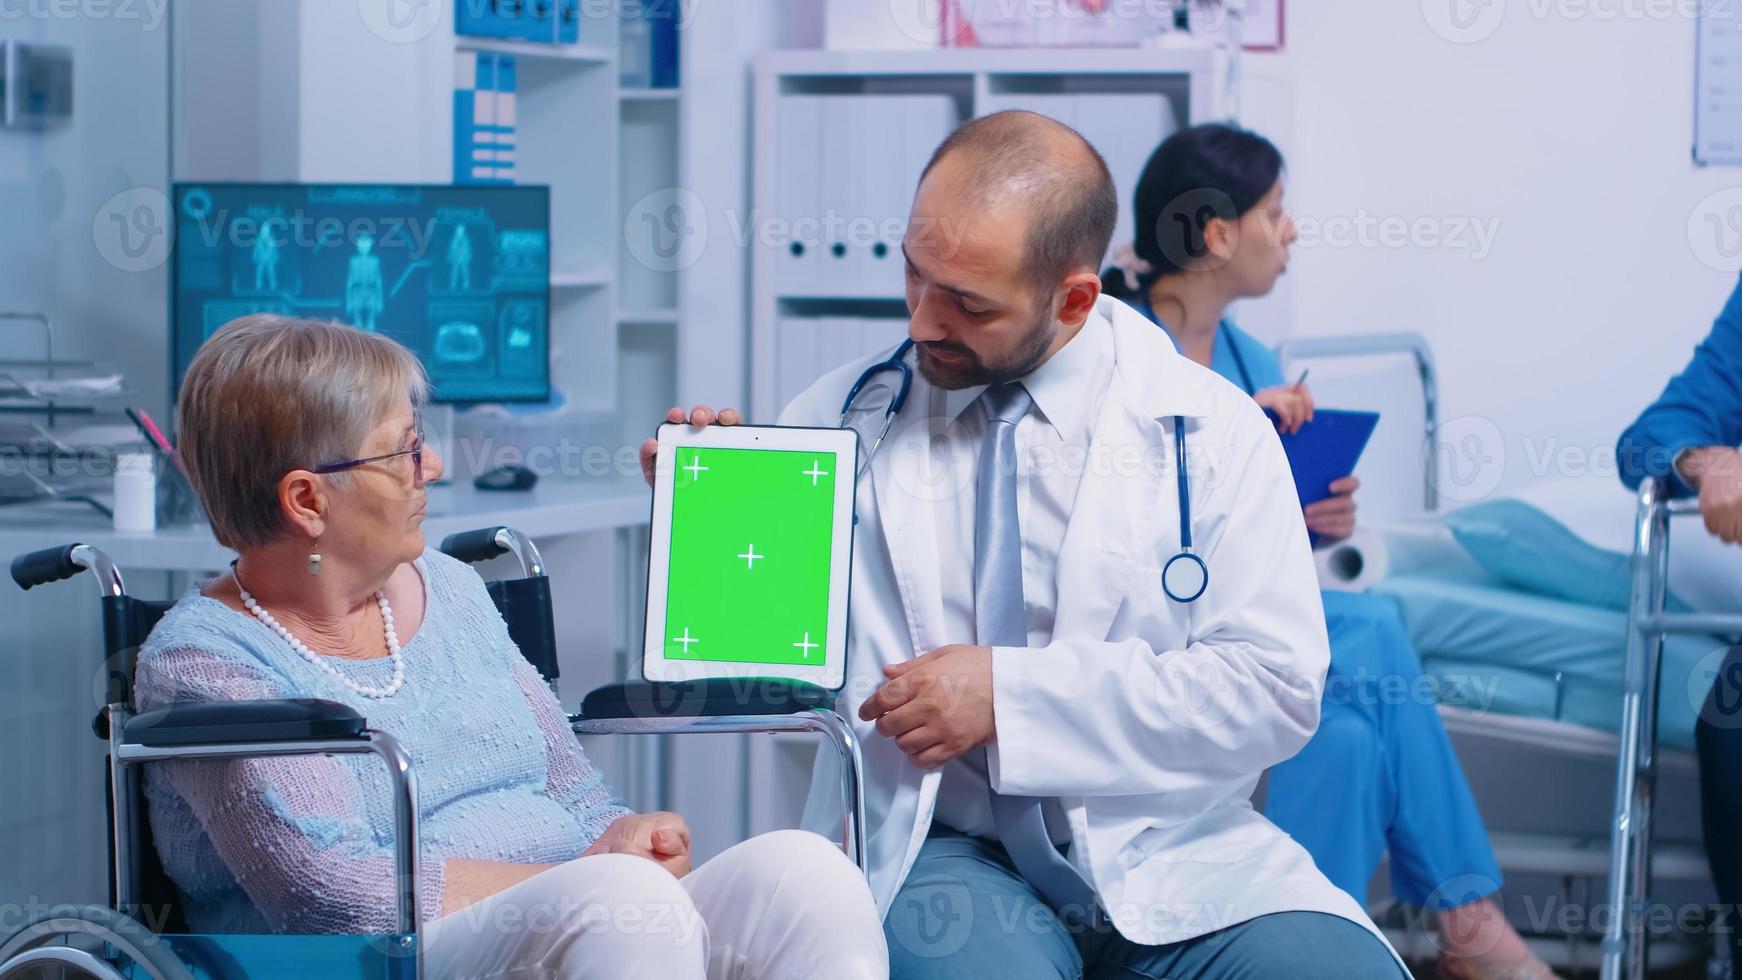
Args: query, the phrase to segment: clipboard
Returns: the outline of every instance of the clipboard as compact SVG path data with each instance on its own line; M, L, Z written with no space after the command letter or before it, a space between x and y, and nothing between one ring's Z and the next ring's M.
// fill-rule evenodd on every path
M1331 496L1329 485L1336 480L1351 475L1375 428L1380 416L1374 412L1316 409L1312 421L1305 424L1294 434L1279 434L1293 474L1298 496L1303 507ZM1278 417L1267 409L1264 413L1275 423Z

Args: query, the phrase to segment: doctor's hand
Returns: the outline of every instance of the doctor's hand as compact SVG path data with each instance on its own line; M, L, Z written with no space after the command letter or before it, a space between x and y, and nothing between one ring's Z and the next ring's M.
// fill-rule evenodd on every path
M742 423L741 412L732 408L726 408L717 413L707 406L696 406L687 415L681 407L674 407L668 411L664 421L675 424L688 424L702 428L712 424L735 425ZM640 463L644 478L650 487L654 484L658 442L656 438L649 438L640 446Z
M1731 447L1702 447L1690 451L1682 460L1679 467L1685 477L1699 492L1699 508L1707 529L1713 535L1730 544L1742 543L1742 453Z
M887 680L859 709L860 720L875 721L877 732L891 738L915 765L925 769L936 768L972 749L995 740L991 649L983 646L955 645L941 647L907 662L883 667Z
M1273 412L1278 418L1278 428L1280 432L1292 434L1313 417L1315 406L1310 392L1304 384L1275 386L1258 391L1253 397L1260 406Z
M1308 529L1325 542L1339 541L1354 534L1356 519L1356 506L1352 496L1361 483L1355 476L1348 476L1332 482L1329 488L1333 495L1304 507L1304 515Z
M690 832L680 815L669 812L654 812L646 814L628 814L613 821L597 839L584 851L582 856L611 853L631 854L651 860L670 871L675 877L682 878L691 871Z

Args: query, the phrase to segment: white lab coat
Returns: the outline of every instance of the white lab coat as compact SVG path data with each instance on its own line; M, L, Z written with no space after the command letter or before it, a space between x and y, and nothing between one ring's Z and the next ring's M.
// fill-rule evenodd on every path
M1178 353L1165 334L1133 309L1103 296L1091 317L1111 321L1116 361L1057 563L1058 606L1052 641L1045 648L994 652L995 744L988 746L988 772L1000 792L1059 798L1072 834L1071 858L1093 883L1117 930L1137 944L1168 945L1276 911L1313 910L1344 917L1378 933L1357 903L1319 873L1307 852L1250 806L1249 799L1263 770L1295 754L1315 731L1329 654L1319 589L1287 460L1273 427L1247 394ZM916 370L911 396L857 491L858 524L852 568L847 685L840 704L862 739L870 884L885 917L929 830L941 773L915 767L893 742L856 718L857 707L883 682L882 667L970 637L941 635L939 536L934 529L937 494L975 491L927 456L930 414L943 400ZM1208 591L1190 606L1168 600L1160 587L1161 566L1180 549L1172 425L1175 415L1186 417L1194 544L1211 571ZM834 426L851 382L882 353L829 372L782 413L783 425ZM824 833L840 827L833 753L820 753L805 825Z

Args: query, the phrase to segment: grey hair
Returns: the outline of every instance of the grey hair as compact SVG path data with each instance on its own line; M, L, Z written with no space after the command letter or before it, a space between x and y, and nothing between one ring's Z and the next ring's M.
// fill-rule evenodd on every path
M236 551L268 544L286 534L285 518L278 500L278 485L285 473L355 458L371 432L408 399L415 408L428 399L428 381L418 357L393 339L337 323L262 313L235 318L214 333L198 350L183 380L176 415L179 449L218 542Z

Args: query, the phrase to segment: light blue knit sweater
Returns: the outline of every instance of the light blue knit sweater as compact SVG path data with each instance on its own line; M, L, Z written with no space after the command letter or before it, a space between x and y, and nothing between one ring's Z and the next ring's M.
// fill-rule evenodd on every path
M422 846L421 895L425 919L439 915L444 858L556 864L575 858L615 819L629 812L608 790L579 749L556 700L513 644L479 576L467 566L431 548L417 561L429 598L425 619L403 651L406 679L399 691L385 699L363 698L300 657L282 638L255 619L191 589L157 626L140 653L135 701L142 710L168 702L314 697L349 703L375 727L398 738L413 757L418 780ZM150 765L146 777L150 821L163 865L181 892L190 927L204 932L383 933L394 931L391 795L384 764L371 755L232 761L182 761ZM392 676L388 660L352 661L335 658L333 664L363 686L384 686Z

